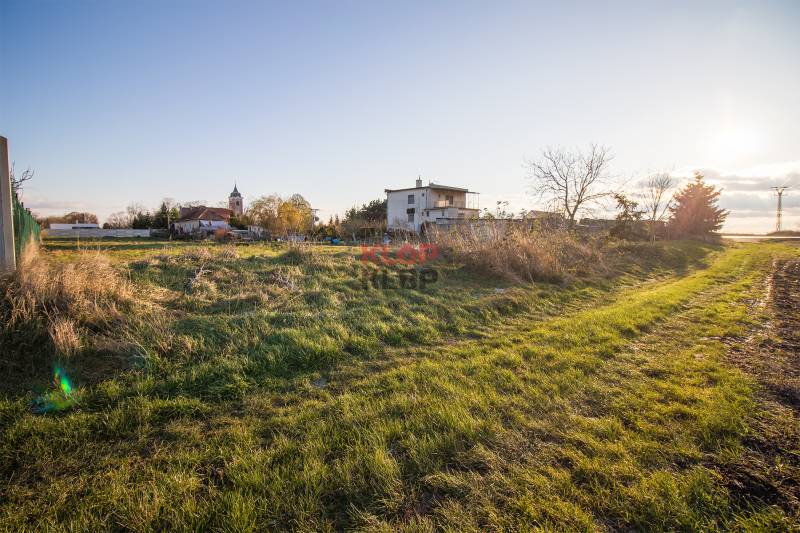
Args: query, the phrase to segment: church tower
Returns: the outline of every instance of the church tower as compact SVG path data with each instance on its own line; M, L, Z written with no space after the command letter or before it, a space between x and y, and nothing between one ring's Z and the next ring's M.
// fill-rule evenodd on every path
M229 208L235 215L240 216L243 214L243 201L242 196L235 185L233 190L229 197Z

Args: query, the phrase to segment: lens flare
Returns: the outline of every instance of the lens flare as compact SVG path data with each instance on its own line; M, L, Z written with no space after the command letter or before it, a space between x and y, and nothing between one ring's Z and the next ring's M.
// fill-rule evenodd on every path
M64 395L69 397L72 393L72 385L68 377L64 371L60 368L56 367L54 371L54 379L60 388Z
M38 414L43 414L67 409L77 402L77 396L73 385L66 372L62 367L56 366L53 372L53 380L56 390L51 390L42 394L33 400L32 405L32 411Z

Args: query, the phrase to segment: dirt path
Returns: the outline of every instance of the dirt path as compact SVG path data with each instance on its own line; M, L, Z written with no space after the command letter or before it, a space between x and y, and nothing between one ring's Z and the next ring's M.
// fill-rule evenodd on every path
M752 417L750 435L744 440L745 452L734 462L719 467L729 480L730 491L745 498L757 498L769 504L779 506L800 519L800 259L784 259L776 262L765 305L769 320L765 329L755 335L740 349L735 349L731 354L732 361L753 378L759 387L756 394L757 408Z
M797 413L800 409L800 259L780 261L773 277L771 294L775 333L773 344L775 356L771 373L773 379L769 380L770 388L783 402L793 407Z

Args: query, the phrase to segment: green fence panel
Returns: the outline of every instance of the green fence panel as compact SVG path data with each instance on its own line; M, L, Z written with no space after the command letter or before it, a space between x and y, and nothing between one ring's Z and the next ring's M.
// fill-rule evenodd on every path
M12 197L14 228L14 239L17 261L19 262L23 252L28 245L38 246L40 242L40 236L41 230L39 224L36 222L31 213L18 199L15 192Z

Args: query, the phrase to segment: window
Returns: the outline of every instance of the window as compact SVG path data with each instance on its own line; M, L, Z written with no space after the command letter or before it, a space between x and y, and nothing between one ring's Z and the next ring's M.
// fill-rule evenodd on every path
M410 213L408 213L407 217L408 223L414 223L414 213L412 212Z
M409 194L408 197L408 203L409 205L413 205L415 202L414 194Z
M445 195L445 199L448 205L453 205L454 203L454 196L452 195Z

